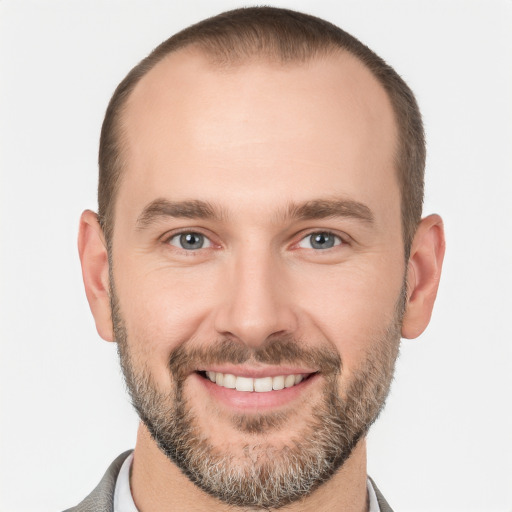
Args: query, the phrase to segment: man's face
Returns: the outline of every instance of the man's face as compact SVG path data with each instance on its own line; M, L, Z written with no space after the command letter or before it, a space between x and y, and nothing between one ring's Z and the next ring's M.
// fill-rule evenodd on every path
M397 136L391 107L384 91L362 65L348 55L283 66L262 61L229 68L214 67L198 54L185 50L169 56L142 80L130 97L124 119L124 159L126 164L116 202L111 271L116 336L127 380L142 418L162 449L203 489L230 503L242 505L279 506L306 494L334 474L376 417L387 394L398 349L405 269L400 214L400 196L394 169L394 152Z

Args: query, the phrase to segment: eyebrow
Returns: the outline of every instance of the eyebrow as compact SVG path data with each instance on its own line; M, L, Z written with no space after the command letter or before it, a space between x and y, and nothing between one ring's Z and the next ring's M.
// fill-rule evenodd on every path
M200 219L220 220L224 218L223 212L217 209L209 203L201 200L171 201L166 199L159 198L151 202L146 206L138 217L136 223L137 229L143 229L161 218L171 217L174 218Z
M285 218L294 218L300 220L309 220L333 218L350 218L362 221L369 224L374 223L374 216L370 208L364 204L356 201L343 199L318 199L299 204L290 204L284 215Z
M302 221L307 220L334 218L351 218L371 224L374 222L374 216L369 207L362 203L356 201L343 199L316 199L300 203L291 203L278 215L276 220L285 220L293 219ZM227 217L225 213L208 202L199 200L172 201L160 198L148 203L137 219L136 224L137 229L143 229L161 218L172 217L172 218L205 219L218 221L223 220Z

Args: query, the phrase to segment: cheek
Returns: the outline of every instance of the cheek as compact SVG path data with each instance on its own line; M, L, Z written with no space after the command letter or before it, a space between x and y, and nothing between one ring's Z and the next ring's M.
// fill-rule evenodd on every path
M385 272L378 265L369 265L348 266L329 269L329 272L309 272L303 277L300 287L296 292L297 297L301 297L300 309L305 313L304 317L313 324L309 331L318 330L324 339L331 343L341 355L345 369L349 371L357 368L364 361L374 345L383 339L387 330L396 319L396 306L401 294L403 279L403 272L389 265Z
M178 269L159 267L148 268L138 267L143 271L135 271L133 267L118 265L116 269L115 281L121 314L125 324L132 355L136 360L145 364L150 368L157 378L168 378L167 364L170 352L175 348L193 338L198 336L198 332L203 328L215 292L211 272L186 269ZM213 336L210 332L208 340Z

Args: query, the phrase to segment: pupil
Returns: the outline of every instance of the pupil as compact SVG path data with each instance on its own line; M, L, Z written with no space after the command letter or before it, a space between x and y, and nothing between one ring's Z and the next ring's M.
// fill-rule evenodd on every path
M197 233L189 233L181 235L180 240L182 247L186 249L198 249L202 247L203 243L203 236Z

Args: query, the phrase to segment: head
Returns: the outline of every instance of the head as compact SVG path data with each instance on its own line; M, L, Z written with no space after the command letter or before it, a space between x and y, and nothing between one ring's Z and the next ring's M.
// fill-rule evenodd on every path
M427 326L436 292L444 246L440 219L434 215L420 222L423 187L424 147L421 118L412 93L394 71L355 38L322 20L274 8L236 10L202 22L172 37L129 73L112 97L103 126L100 151L99 219L91 211L83 214L79 243L87 293L100 335L117 343L126 380L135 406L152 439L175 465L204 491L234 506L280 507L308 495L332 477L345 464L382 409L391 382L401 334L413 338Z

